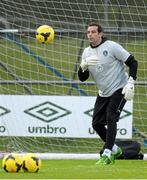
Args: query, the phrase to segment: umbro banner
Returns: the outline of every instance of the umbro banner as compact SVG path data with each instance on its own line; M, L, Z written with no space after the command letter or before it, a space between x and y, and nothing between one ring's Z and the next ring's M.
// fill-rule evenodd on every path
M93 129L91 125L93 111L93 107L95 102L96 97L92 97L64 96L33 96L23 95L25 96L19 95L1 95L0 99L1 103L0 108L0 136L25 136L48 137L61 137L94 138L98 136ZM126 102L126 104L121 114L120 119L118 123L117 134L117 138L123 139L128 139L132 137L132 101Z

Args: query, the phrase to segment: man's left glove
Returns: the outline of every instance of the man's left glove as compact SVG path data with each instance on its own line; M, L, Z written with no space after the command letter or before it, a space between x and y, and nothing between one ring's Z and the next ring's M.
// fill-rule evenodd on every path
M124 98L127 100L132 100L134 96L134 88L135 80L130 76L127 83L124 87L122 91L122 94L124 94Z

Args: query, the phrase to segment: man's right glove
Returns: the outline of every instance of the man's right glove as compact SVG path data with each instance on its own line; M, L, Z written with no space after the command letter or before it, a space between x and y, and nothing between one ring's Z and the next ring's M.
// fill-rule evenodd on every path
M124 98L127 100L132 100L134 96L134 88L135 80L130 76L127 83L124 87L122 91L122 94L124 94Z
M80 67L81 67L83 72L87 70L89 68L87 67L91 65L92 66L96 66L98 61L95 57L91 57L89 58L85 59L87 60L82 60L82 61L80 65Z

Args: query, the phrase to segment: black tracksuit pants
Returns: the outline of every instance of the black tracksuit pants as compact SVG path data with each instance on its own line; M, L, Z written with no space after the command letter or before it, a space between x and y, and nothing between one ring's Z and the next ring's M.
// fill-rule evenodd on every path
M113 95L109 97L101 97L98 95L95 103L93 116L92 125L92 126L97 133L100 137L105 143L105 148L112 150L113 144L114 146L117 130L117 123L119 119L120 115L121 112L126 102L126 101L123 97L122 93L122 89L118 89ZM107 125L107 129L106 127L105 125Z

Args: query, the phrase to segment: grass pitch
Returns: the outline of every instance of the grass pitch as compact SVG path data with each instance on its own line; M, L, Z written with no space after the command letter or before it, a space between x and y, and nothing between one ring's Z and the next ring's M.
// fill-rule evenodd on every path
M0 179L147 179L147 161L143 160L117 160L115 164L113 165L109 165L103 166L95 165L96 160L43 160L42 163L42 167L38 173L25 173L21 171L17 173L6 173L1 167L0 172Z

